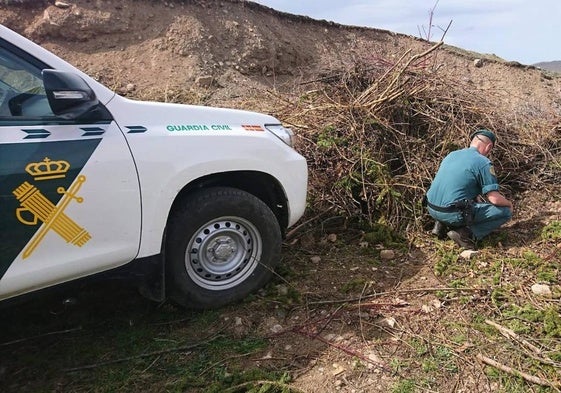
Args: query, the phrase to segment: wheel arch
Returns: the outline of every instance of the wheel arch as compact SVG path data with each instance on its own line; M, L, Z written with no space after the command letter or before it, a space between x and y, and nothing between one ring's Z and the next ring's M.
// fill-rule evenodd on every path
M289 209L286 195L283 188L278 180L269 174L257 171L230 171L207 175L197 179L184 186L173 201L168 218L168 222L174 212L191 193L202 188L217 187L229 187L239 189L249 193L261 200L269 207L276 217L280 227L283 238L286 234L286 230L288 226Z
M239 189L249 193L261 200L270 208L279 223L282 238L286 235L289 214L287 200L284 190L279 181L269 174L257 171L233 171L212 174L201 177L184 186L176 196L168 213L167 223L161 242L161 250L148 272L142 275L143 279L138 286L145 297L157 301L162 301L167 297L166 260L166 248L167 228L173 215L193 193L204 188L217 187L229 187Z

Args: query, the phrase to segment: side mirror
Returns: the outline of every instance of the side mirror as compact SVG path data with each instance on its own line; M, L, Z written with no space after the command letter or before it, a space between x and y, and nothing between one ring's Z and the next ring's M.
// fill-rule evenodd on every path
M61 117L74 119L79 117L96 107L99 102L94 92L86 82L78 75L73 73L63 71L48 69L44 69L42 73L44 87L49 104L54 114Z

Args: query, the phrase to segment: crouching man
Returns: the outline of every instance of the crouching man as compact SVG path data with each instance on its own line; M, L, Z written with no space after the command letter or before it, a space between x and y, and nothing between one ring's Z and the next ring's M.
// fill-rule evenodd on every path
M488 157L496 143L497 139L494 133L485 129L480 129L472 135L470 147L451 152L444 158L426 195L426 201L428 212L436 221L434 234L444 230L445 225L450 228L446 235L462 248L475 250L476 246L476 241L480 240L512 218L513 204L499 192L499 185L492 163Z

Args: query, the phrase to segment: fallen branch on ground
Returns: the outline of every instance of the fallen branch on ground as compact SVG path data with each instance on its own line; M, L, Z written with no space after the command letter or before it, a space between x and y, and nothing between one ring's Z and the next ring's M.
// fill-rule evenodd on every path
M306 393L306 392L297 388L291 386L285 383L275 381L261 380L251 381L240 384L229 388L223 391L224 393L235 392L240 391L241 388L245 388L254 385L261 385L262 387L261 391L266 391L264 386L271 385L282 389L283 393L287 388L289 392Z
M38 338L41 338L53 335L65 334L68 333L81 330L83 328L80 326L76 328L75 328L58 331L50 332L42 334L24 338L19 339L6 342L0 344L0 346L6 346L31 340Z
M503 326L502 326L495 322L490 320L484 321L489 325L495 327L502 335L519 343L531 351L530 356L535 359L543 363L557 367L561 365L554 361L546 355L545 355L541 349L532 344L528 341L520 336L512 330Z
M431 292L446 291L446 292L453 291L471 291L469 292L487 291L487 288L452 288L448 287L440 288L426 288L404 289L398 289L391 291L381 292L363 296L354 298L350 298L337 300L332 300L312 302L308 302L309 305L326 305L330 304L351 303L382 296L403 293Z
M539 385L553 388L559 391L559 388L561 388L561 383L549 381L509 367L485 356L481 354L476 354L477 359L486 364L496 368L509 374L514 376L523 378L525 380Z

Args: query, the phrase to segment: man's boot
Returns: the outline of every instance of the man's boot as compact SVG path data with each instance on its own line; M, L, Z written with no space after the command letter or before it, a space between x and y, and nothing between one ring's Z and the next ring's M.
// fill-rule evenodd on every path
M472 233L467 227L461 227L463 228L458 228L447 232L447 236L457 244L461 247L467 250L475 250L476 248Z
M446 228L444 224L443 223L439 221L435 221L435 223L431 233L439 238L443 238L445 233Z

